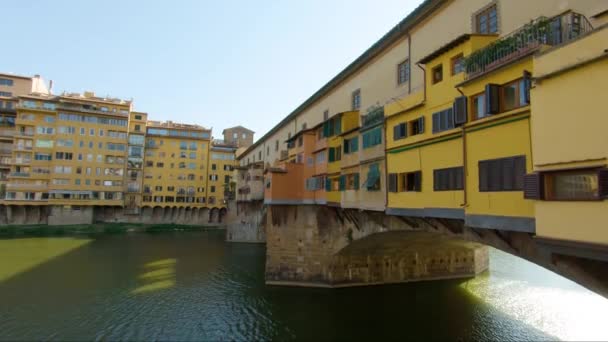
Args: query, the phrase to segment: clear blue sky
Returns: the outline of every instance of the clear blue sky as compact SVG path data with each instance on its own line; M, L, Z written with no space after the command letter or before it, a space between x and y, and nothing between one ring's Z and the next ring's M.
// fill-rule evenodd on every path
M47 80L54 80L53 92L93 90L99 95L134 99L135 110L149 112L152 119L197 123L214 129L214 136L220 137L222 129L241 124L256 131L256 139L260 137L351 62L413 10L423 0L322 0L288 1L122 0L27 0L2 3L3 49L0 71L28 75L40 74Z

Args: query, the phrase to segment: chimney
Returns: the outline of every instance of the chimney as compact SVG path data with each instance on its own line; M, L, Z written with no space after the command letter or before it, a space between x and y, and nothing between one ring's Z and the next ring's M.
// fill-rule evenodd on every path
M52 95L53 81L54 80L50 80L49 83L48 93L51 95Z

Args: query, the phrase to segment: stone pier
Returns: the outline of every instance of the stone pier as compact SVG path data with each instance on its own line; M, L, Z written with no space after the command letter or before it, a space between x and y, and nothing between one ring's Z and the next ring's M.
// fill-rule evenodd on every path
M335 287L358 286L431 280L473 277L489 268L488 247L478 243L466 241L436 233L416 229L401 221L392 219L381 213L368 212L320 206L270 206L267 212L266 228L267 240L266 282L271 285L323 287Z

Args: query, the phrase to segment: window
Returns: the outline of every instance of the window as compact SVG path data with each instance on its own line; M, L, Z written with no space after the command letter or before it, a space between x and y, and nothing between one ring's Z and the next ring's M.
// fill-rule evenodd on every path
M279 150L279 140L275 140L275 152Z
M93 141L89 141L88 146L91 150L92 149L94 145Z
M485 109L485 94L483 93L472 97L471 103L473 116L474 115L474 119L480 119L485 117L488 116Z
M398 85L400 85L404 84L409 81L410 75L410 68L409 59L401 63L397 66L397 75Z
M453 113L453 108L448 109L432 114L433 126L433 133L437 133L451 129L455 128L454 118Z
M325 110L323 113L323 121L327 121L329 118L329 110Z
M464 58L463 54L458 54L458 55L452 58L451 61L451 75L455 75L464 71Z
M605 169L588 169L584 170L578 170L554 172L543 174L545 188L546 190L544 199L558 201L574 201L599 200L606 196L600 189L600 183L606 184L608 173ZM528 182L526 182L526 191L528 191Z
M493 34L498 32L498 27L497 8L495 4L478 13L475 17L476 32L480 34Z
M258 154L258 159L261 160L262 160L262 151L259 151Z
M329 151L329 162L333 162L341 160L341 146L337 146L339 147L330 147L328 151Z
M432 69L432 84L435 84L441 82L443 79L443 69L442 64L440 64Z
M416 171L412 172L403 173L399 174L398 188L400 192L421 192L421 171Z
M362 145L363 149L369 148L374 146L379 145L382 143L382 127L377 127L375 128L367 131L362 134Z
M351 139L345 139L344 142L344 154L348 154L357 152L359 144L358 143L358 137L355 137Z
M216 164L212 164L212 168L210 168L214 171L217 170L217 165Z
M80 135L85 135L86 133L86 131L84 127L81 127L80 130Z
M12 93L10 92L8 92L0 91L0 96L5 97L12 97Z
M433 187L435 191L439 191L464 190L464 178L463 167L452 167L454 168L438 169L434 170Z
M95 130L94 128L90 128L89 133L90 136L95 136Z
M526 92L527 92L526 85L525 81L522 79L506 84L501 87L501 111L507 111L527 105Z
M380 166L378 163L374 163L369 166L369 168L366 181L362 184L363 187L367 189L367 191L380 191L380 180L381 176L380 171Z
M361 92L359 88L352 93L352 108L353 110L357 110L360 108L361 104Z
M7 86L12 86L14 85L14 81L10 79L0 78L0 85Z
M394 126L393 129L393 140L399 140L404 138L407 137L407 123L401 123L399 124Z
M161 186L155 186L155 191L162 191L163 187Z
M216 189L216 187L212 185L211 187L210 185L210 191L211 193L215 193Z
M416 135L424 133L425 119L423 116L415 120L410 121L409 124L410 130L410 134L408 135Z
M233 133L233 139L238 139L238 133Z
M523 182L526 171L526 156L516 156L512 157L479 161L479 191L482 192L509 191L518 191L523 190Z
M298 137L297 143L298 147L301 147L303 144L303 136L299 136L301 137ZM261 160L261 155L260 158Z
M242 139L246 139L247 138L247 134L245 133L242 134Z

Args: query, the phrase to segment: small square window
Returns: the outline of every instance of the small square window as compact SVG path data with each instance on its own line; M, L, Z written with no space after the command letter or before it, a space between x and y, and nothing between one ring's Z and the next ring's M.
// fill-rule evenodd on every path
M359 88L352 93L352 108L353 110L357 110L360 108L361 104L361 92Z
M443 79L443 71L442 64L440 64L432 69L432 78L433 84L435 84L441 82Z
M451 71L452 75L455 75L464 71L464 58L463 54L458 54L458 55L452 58L451 61Z
M410 68L409 59L399 64L397 68L397 73L398 85L400 85L404 84L409 81L410 75Z

